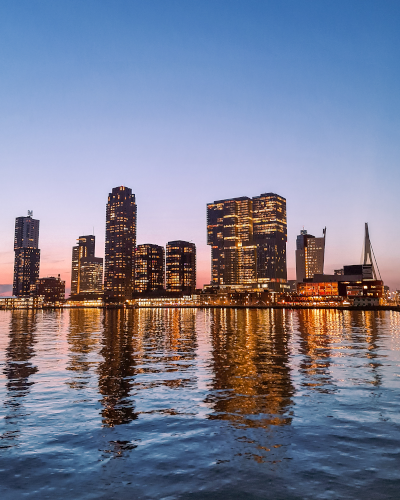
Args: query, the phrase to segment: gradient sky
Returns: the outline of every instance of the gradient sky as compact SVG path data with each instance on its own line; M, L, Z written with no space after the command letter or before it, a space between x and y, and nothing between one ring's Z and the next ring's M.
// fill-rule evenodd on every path
M95 0L2 0L0 7L0 164L1 168L0 227L0 292L9 293L13 269L13 238L15 218L32 209L40 222L41 276L60 274L70 284L71 249L79 235L92 233L94 227L97 256L104 256L105 204L112 186L127 185L136 195L138 210L138 243L166 244L167 240L182 239L195 241L198 251L198 285L210 281L210 250L206 243L206 203L219 199L275 192L287 198L288 222L288 278L295 278L295 237L303 227L318 237L327 225L326 274L346 264L360 263L365 222L369 222L372 243L384 281L392 288L400 288L400 1L212 0L109 1Z

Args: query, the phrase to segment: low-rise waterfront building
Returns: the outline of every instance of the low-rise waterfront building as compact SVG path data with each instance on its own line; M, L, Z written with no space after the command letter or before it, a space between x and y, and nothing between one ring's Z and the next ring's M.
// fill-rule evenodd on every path
M37 280L33 294L37 297L42 297L44 304L51 304L58 305L64 302L65 298L65 281L61 280L60 275L57 277L47 277L41 278Z
M0 297L0 310L27 309L39 309L43 307L44 303L44 298L40 296L39 297L29 296L18 297L12 296L7 297Z

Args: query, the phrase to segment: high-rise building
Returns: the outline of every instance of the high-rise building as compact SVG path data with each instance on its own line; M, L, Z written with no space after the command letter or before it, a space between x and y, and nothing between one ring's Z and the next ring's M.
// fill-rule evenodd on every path
M79 292L80 294L101 293L103 290L103 259L96 257L83 257L80 261L80 273Z
M196 244L185 241L178 240L168 242L166 249L166 290L172 292L180 292L188 295L193 294L196 288Z
M317 275L323 274L324 264L325 243L326 233L326 228L324 228L322 237L316 237L307 233L307 230L301 230L296 240L296 280L302 283L304 279L310 279Z
M105 267L104 288L105 296L111 300L118 301L131 298L134 287L134 263L136 243L137 211L135 196L130 188L121 186L112 189L112 191L109 195L106 211L106 232L105 255Z
M15 227L14 249L15 253L14 273L13 286L13 295L18 296L26 296L31 294L39 277L40 255L40 251L38 247L39 237L39 220L33 219L31 211L28 211L28 216L16 218Z
M137 245L135 260L135 291L138 293L149 293L157 291L161 291L165 289L165 275L164 252L164 247L152 244Z
M212 284L219 285L240 285L244 286L263 285L267 286L272 283L285 283L287 278L286 257L287 226L286 217L286 199L274 193L266 193L253 198L243 197L216 201L207 205L207 230L208 234L207 243L211 246L212 264Z
M72 252L72 260L71 283L71 294L77 294L82 292L81 287L82 271L81 267L82 259L87 258L94 258L95 252L95 235L86 235L78 237L78 245L73 247Z

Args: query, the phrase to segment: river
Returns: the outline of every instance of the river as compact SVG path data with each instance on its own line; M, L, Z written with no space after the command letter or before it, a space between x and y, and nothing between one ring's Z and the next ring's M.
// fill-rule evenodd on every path
M0 499L277 499L400 499L400 313L392 311L181 309L97 310L0 311Z

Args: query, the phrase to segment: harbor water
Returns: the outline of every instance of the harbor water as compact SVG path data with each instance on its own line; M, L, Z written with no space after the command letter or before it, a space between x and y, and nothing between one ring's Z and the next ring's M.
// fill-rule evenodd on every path
M31 499L400 499L400 313L392 311L288 310L249 309L148 309L104 311L100 309L0 311L0 496L1 500Z

